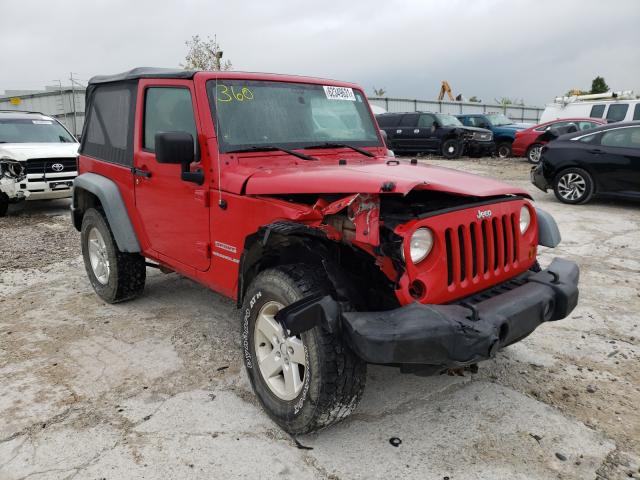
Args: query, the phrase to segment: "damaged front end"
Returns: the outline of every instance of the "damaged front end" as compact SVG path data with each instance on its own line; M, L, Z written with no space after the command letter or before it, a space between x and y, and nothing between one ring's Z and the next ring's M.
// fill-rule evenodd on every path
M548 215L534 208L527 198L517 195L505 195L483 198L454 195L443 192L416 190L407 195L394 195L391 183L387 195L357 194L332 201L315 201L312 210L317 213L311 227L324 230L328 238L369 254L392 288L395 302L387 302L383 308L372 308L369 302L354 307L339 294L305 298L281 310L275 318L294 336L319 325L330 332L342 335L355 353L368 363L408 366L428 366L431 371L465 367L493 357L497 351L526 337L543 323L564 318L577 306L579 270L575 263L556 258L546 270L540 272L536 265L537 244L555 246L559 240L555 223ZM420 229L428 229L433 236L429 253L415 262L411 249L413 234ZM362 277L358 288L367 289L367 279ZM323 262L329 278L334 277Z
M26 177L26 172L24 166L19 162L15 160L4 157L0 159L0 193L5 195L10 203L14 203L26 199L30 193L20 188L20 184Z

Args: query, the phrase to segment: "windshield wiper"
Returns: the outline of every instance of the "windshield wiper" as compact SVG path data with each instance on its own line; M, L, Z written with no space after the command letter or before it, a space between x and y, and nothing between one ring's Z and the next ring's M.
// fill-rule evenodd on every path
M254 146L246 148L239 149L233 150L229 150L225 153L237 153L257 151L271 151L275 150L284 152L291 155L304 160L310 160L314 161L319 159L314 157L277 146L267 145L269 146Z
M340 143L331 143L327 142L322 144L311 146L305 147L305 149L320 148L349 148L359 153L368 157L375 157L375 155L365 150L348 144Z

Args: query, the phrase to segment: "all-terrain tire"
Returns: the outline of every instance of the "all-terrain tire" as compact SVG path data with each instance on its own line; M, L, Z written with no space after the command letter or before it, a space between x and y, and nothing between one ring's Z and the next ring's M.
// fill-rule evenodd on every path
M1 192L0 193L0 217L5 217L8 211L9 201L8 197L5 193Z
M338 335L334 335L319 326L301 334L300 338L304 346L305 368L300 391L295 398L284 400L273 391L262 374L256 350L256 323L261 311L276 303L286 306L305 297L329 291L329 282L321 270L304 264L291 264L268 269L258 274L249 287L244 300L241 312L241 323L243 354L246 370L255 393L268 415L288 433L295 435L316 431L342 420L354 410L362 398L366 376L366 364L356 356Z
M81 246L86 272L95 291L102 299L109 303L116 303L135 298L143 292L146 278L146 267L144 257L137 253L127 253L119 251L111 230L103 213L99 210L90 207L83 216L81 231ZM108 280L104 283L98 280L91 263L89 251L89 235L94 228L98 231L104 243L106 251L105 255L109 266Z
M497 144L496 149L496 155L500 158L507 158L511 157L512 153L512 147L511 143L507 142L501 142Z
M454 138L449 138L443 142L442 147L442 156L447 159L455 159L460 157L462 148L461 144L458 139Z
M594 183L590 174L586 171L580 168L569 168L559 172L554 179L553 184L553 188L557 199L564 203L571 204L583 204L588 202L592 197L595 191Z

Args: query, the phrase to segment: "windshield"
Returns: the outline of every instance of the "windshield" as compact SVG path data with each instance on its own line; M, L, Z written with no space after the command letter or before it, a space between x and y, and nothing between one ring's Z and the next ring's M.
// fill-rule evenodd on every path
M221 152L264 146L278 146L288 148L303 148L326 143L338 143L359 146L381 146L380 141L363 93L349 88L282 82L221 79L217 81L209 81L207 85L211 108L217 122L217 133Z
M0 143L75 143L76 141L59 123L53 120L41 119L0 119Z
M451 115L441 114L437 114L437 118L442 126L463 126L463 124L455 117Z
M511 120L503 114L488 114L490 115L486 115L486 116L493 126L498 126L509 125L513 124L513 121Z

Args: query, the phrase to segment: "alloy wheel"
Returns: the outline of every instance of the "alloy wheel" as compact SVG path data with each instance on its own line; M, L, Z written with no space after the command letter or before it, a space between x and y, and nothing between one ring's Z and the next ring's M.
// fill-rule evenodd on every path
M277 312L284 307L280 302L270 301L261 308L256 319L254 335L254 345L260 373L263 379L273 394L282 400L288 401L295 399L301 391L308 371L306 361L305 347L301 339L296 336L285 337L283 328L274 318Z
M88 252L92 270L98 282L104 285L108 284L110 272L110 267L106 245L103 237L99 230L94 226L90 231L88 237Z
M558 182L558 193L565 199L571 201L576 201L583 197L586 191L586 181L581 175L573 172L563 175Z
M533 147L532 147L529 153L529 158L530 162L535 163L539 163L541 155L542 147L542 145L537 145Z

